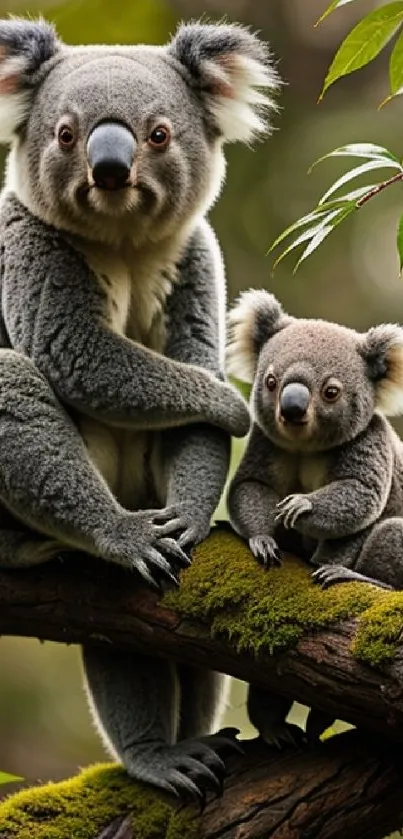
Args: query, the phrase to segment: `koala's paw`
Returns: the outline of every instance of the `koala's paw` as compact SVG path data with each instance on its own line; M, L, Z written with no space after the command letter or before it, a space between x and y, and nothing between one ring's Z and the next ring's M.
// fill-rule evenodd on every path
M280 750L287 747L298 748L306 743L305 733L299 726L283 721L270 726L270 729L260 732L260 736L267 745L273 747L273 746Z
M224 729L218 733L199 738L184 740L174 745L156 744L133 744L133 754L126 755L124 763L127 770L130 775L144 782L149 783L171 794L187 803L191 800L204 809L207 792L211 792L218 796L222 794L225 771L225 764L222 758L235 753L243 754L243 750L235 736L240 732L236 729Z
M175 504L176 515L173 520L169 520L167 523L157 527L157 531L159 539L169 536L176 536L177 542L181 549L188 551L197 544L206 539L210 532L210 518L201 515L199 510L195 509L194 505L189 505L183 502ZM171 530L176 527L176 530Z
M181 510L176 506L170 506L162 509L127 513L118 520L113 530L108 529L98 540L101 554L106 559L129 569L137 571L152 587L160 589L163 582L179 586L178 573L180 568L188 567L191 561L179 543L179 539L185 530L185 524L181 518Z
M320 567L312 573L313 582L318 585L323 589L326 589L338 583L349 582L359 579L360 575L358 575L353 571L341 565L335 565L325 565Z
M307 495L303 494L294 494L286 497L277 504L277 514L275 518L276 523L280 523L287 529L294 528L298 518L302 515L312 511L312 503Z
M271 568L281 566L282 563L280 550L274 538L268 535L258 535L249 539L249 547L256 559L266 568Z

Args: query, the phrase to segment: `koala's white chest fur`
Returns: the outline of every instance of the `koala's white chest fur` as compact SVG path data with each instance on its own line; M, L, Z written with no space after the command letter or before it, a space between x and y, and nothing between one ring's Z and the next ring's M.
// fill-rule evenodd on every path
M329 457L326 453L310 454L300 454L283 452L278 462L277 466L276 475L278 490L281 496L297 492L309 493L318 489L325 485L328 481Z
M110 328L114 331L159 352L163 351L166 337L164 315L166 300L176 276L173 257L178 257L178 252L167 253L166 247L162 248L155 245L151 248L135 249L127 245L119 250L100 244L80 244L80 249L96 277L105 298L105 320ZM80 421L80 430L87 446L92 461L102 475L117 498L126 508L133 509L146 502L146 475L151 468L154 480L161 495L159 459L159 435L111 428L91 418L83 416Z

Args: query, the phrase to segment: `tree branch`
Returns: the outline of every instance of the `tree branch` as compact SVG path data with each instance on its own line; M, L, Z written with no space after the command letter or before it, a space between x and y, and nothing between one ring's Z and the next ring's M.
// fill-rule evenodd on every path
M92 769L75 779L20 793L0 804L0 839L46 839L50 834L61 839L79 834L82 839L135 839L139 836L146 838L215 839L302 839L306 837L326 839L379 839L403 823L403 759L401 751L374 738L369 746L368 738L354 730L334 737L312 750L287 750L283 752L268 748L256 740L245 743L245 756L231 760L223 798L209 802L200 821L191 812L168 808L161 811L162 802L156 796L143 800L144 792L140 786L106 768ZM101 815L107 801L109 817Z
M354 659L349 650L355 633L355 620L349 620L314 634L306 634L296 646L284 649L273 655L263 652L257 656L238 652L235 646L220 637L213 638L207 622L184 620L160 603L156 594L135 584L135 578L115 567L78 555L71 560L21 571L0 571L0 634L37 637L41 639L69 643L91 643L115 645L124 648L138 649L144 653L159 655L226 673L248 682L252 682L329 713L333 716L387 735L395 741L403 742L403 647L399 648L392 664L381 669L372 668Z

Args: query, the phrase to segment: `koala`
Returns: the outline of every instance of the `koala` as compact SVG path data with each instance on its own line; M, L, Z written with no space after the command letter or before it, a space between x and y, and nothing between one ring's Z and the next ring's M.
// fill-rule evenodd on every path
M230 435L243 436L249 429L248 406L224 379L225 283L221 251L205 217L219 193L225 175L223 144L234 141L248 143L268 125L278 78L266 44L239 25L183 24L166 46L66 46L47 22L15 19L0 22L0 141L10 146L0 208L1 301L0 322L0 565L10 569L46 562L67 549L87 553L135 572L150 585L178 584L178 571L189 564L191 547L205 538L228 472ZM203 799L207 790L220 791L224 766L219 751L239 749L233 735L214 734L225 697L222 676L149 656L87 646L83 655L87 689L95 720L110 751L133 776L176 795Z
M262 289L244 293L230 313L230 333L228 349L228 371L239 379L252 384L253 425L244 456L231 483L228 496L229 515L234 529L247 541L254 556L267 568L281 564L281 550L294 550L307 558L316 567L312 580L324 589L337 583L355 581L371 583L386 588L403 588L403 444L386 418L403 412L403 327L388 324L372 327L364 334L324 320L298 319L285 313L275 297ZM252 720L268 739L288 739L296 733L282 724L291 703L278 697L271 702L265 692L250 688L249 711ZM307 732L318 735L332 721L325 715L308 720Z

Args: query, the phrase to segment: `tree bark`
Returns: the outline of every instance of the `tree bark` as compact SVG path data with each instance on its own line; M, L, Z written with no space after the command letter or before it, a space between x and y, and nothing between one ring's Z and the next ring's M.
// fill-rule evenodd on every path
M171 657L177 660L227 673L248 682L252 682L299 701L309 706L314 706L338 718L387 735L396 742L403 742L403 647L398 650L393 664L380 670L359 663L349 652L355 629L354 621L347 621L315 634L304 636L296 646L272 655L267 653L257 656L238 652L229 641L212 637L207 623L184 621L172 611L159 603L158 596L149 590L133 584L133 579L119 569L78 555L76 561L40 566L29 570L0 572L0 634L36 637L40 639L69 643L90 642L140 650L144 653Z
M380 839L387 833L400 827L403 822L403 798L402 794L403 758L396 750L374 743L368 748L368 739L355 730L334 737L312 751L307 750L278 752L261 745L259 741L247 742L245 756L232 761L223 797L208 804L201 821L200 839ZM124 814L93 839L136 839L135 827Z

